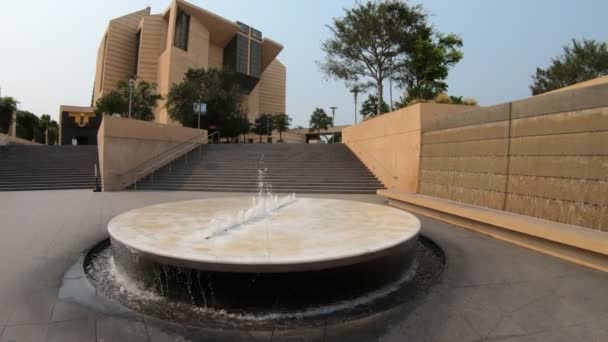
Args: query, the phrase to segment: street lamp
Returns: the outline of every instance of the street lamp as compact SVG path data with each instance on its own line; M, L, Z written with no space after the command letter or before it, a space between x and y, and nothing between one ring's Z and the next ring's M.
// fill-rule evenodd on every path
M352 92L354 96L355 106L355 111L354 115L355 119L355 124L357 124L357 117L358 113L357 110L358 100L357 102L358 95L361 91L361 90L357 84L350 89L351 94Z
M267 116L267 136L270 136L271 135L270 130L270 125L271 117L269 116Z
M332 143L335 143L335 110L338 108L334 106L330 107L330 108L332 111Z
M392 59L389 59L389 96L390 106L389 106L391 113L393 110L393 73L392 66L393 68Z
M132 98L133 88L137 78L137 76L135 75L130 78L128 82L129 82L129 100L128 115L129 119L131 118L132 110Z

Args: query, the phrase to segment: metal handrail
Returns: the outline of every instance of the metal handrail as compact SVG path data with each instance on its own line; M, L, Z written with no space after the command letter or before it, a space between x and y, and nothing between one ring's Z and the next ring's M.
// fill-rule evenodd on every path
M378 165L391 177L395 180L399 179L399 177L395 175L377 159L372 153L365 151L364 147L363 149L360 143L355 141L350 142L353 143L357 144L361 152L362 152L371 156L376 163Z
M218 136L218 144L220 139L221 139L220 133L219 129L218 131L216 131L210 134L208 134L208 139L212 137L217 134Z
M172 147L150 158L125 172L118 174L122 185L126 187L132 184L136 184L138 180L153 172L185 154L204 143L206 137L203 135L198 135L190 139Z

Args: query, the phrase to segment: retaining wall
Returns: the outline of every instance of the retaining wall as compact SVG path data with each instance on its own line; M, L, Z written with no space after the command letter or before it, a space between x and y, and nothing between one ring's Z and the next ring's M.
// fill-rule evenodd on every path
M136 167L142 163L182 143L192 139L201 134L207 137L207 131L172 125L108 116L104 116L103 120L98 132L98 149L102 183L104 191L115 191L122 190L123 186L120 179L120 175Z
M564 91L465 112L446 112L438 116L437 120L425 122L421 128L421 138L418 189L419 193L472 204L600 230L608 232L608 83Z
M39 145L39 143L34 142L30 141L20 138L2 133L0 133L0 146L9 145Z
M388 189L409 192L416 192L418 183L418 175L420 151L420 143L421 127L435 124L445 112L455 113L471 109L469 106L428 103L419 103L365 121L359 124L344 129L342 140Z

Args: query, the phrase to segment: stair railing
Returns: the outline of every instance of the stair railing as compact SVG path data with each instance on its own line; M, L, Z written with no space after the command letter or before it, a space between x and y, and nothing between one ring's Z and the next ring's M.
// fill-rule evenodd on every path
M218 140L218 144L219 142L221 137L220 135L220 131L218 131L220 130L216 131L208 135L208 141L214 141L211 138L217 134Z
M94 192L101 192L100 177L100 173L98 163L96 163L95 162L94 167L95 185Z
M131 185L134 185L134 189L137 190L137 182L141 179L161 168L167 164L171 165L172 162L180 157L185 155L196 148L203 144L207 141L207 136L201 134L178 144L148 159L127 171L118 174L122 187L126 188Z

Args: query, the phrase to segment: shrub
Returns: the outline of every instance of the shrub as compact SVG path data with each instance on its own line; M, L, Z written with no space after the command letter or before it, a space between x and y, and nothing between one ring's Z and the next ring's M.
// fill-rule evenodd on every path
M453 104L463 104L463 97L461 96L450 96L452 103Z
M428 100L417 98L416 98L409 100L407 103L408 106L420 103L426 103L427 101Z
M463 102L464 105L473 106L475 106L479 103L474 98L468 97L464 99Z
M11 126L13 112L17 110L17 101L11 97L0 97L0 132L4 133L8 133Z
M449 96L445 93L439 93L435 99L436 104L437 103L444 104L451 104L452 102L452 100L450 96Z

